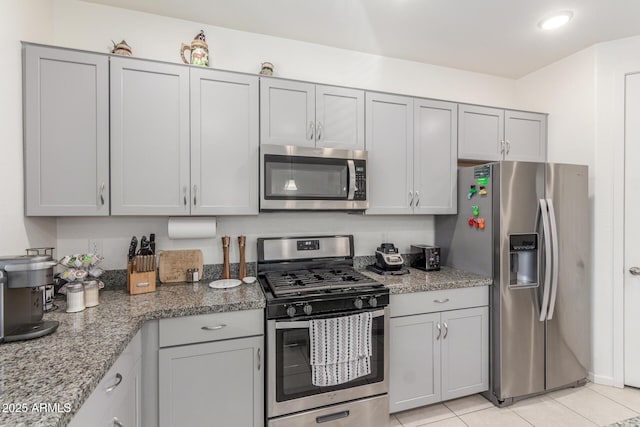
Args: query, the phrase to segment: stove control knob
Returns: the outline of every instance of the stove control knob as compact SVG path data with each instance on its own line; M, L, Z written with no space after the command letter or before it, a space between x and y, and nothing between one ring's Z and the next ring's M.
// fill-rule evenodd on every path
M377 305L377 299L375 297L371 297L368 302L371 307L376 307Z
M362 299L356 299L354 302L354 306L358 309L362 309L363 305L363 303Z
M290 317L294 317L296 313L296 308L293 306L289 306L286 311L287 315Z
M306 315L310 315L312 312L312 306L308 304L306 304L303 306L303 310Z

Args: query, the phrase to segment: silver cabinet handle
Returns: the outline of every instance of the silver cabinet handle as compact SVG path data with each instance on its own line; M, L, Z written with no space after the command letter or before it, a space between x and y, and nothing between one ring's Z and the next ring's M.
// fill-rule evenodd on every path
M444 326L445 330L444 334L443 339L446 339L448 334L448 326L446 322L444 322Z
M508 155L510 151L511 143L509 140L506 140L506 154Z
M105 183L103 182L100 187L99 194L101 206L104 206L105 204L104 191L105 187Z
M183 203L186 208L187 205L187 185L183 186Z
M633 275L640 275L640 268L636 267L631 267L629 270L629 272Z
M413 192L410 191L408 194L410 198L410 207L414 207L413 206L414 197Z
M449 298L444 298L446 299L438 299L432 300L436 303L445 303L449 301Z
M105 392L108 393L109 393L119 386L123 379L122 375L119 373L117 373L116 376L116 381L113 385L106 388Z
M438 333L436 337L436 340L439 340L442 332L440 323L439 322L436 324L437 330L438 328Z
M195 207L197 204L197 185L194 184L193 187L194 196L194 201L193 203Z
M500 140L499 142L498 140L499 150L500 154L504 154L505 149L505 145L504 140Z
M224 324L219 324L221 325L211 326L202 326L201 328L202 330L213 331L222 329L226 327L228 325Z
M124 427L124 424L116 417L114 417L113 420L113 426L116 427Z
M260 371L261 369L261 350L259 347L257 350L257 370Z
M311 121L309 123L309 129L308 134L309 134L308 138L311 140L314 140L314 134L315 130L314 127L314 123L315 122Z
M316 131L316 136L318 141L322 139L322 126L321 122L317 122Z
M415 206L418 207L420 202L420 196L419 191L417 191L415 192L416 200Z

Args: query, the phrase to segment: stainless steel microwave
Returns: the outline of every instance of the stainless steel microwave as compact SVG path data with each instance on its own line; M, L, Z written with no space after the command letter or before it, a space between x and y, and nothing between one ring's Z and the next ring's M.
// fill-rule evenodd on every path
M272 145L265 144L260 146L261 167L260 176L260 211L295 210L364 210L368 208L367 151L292 146Z

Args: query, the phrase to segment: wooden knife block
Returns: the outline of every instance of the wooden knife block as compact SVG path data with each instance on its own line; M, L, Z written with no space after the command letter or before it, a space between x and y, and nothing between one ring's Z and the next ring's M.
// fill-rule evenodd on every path
M128 262L127 271L127 290L130 295L152 292L156 291L156 270L145 272L137 272L133 270L133 264Z

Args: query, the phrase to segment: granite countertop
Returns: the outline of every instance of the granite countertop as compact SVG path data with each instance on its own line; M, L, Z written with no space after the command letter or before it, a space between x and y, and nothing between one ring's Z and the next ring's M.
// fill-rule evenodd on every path
M413 268L409 268L409 274L405 275L382 275L366 270L360 271L364 274L387 286L390 290L390 294L399 294L419 292L460 288L491 285L492 281L490 278L444 266L438 271L430 271L428 272Z
M21 342L0 344L0 426L65 426L91 393L145 321L153 319L242 310L265 308L265 299L259 284L243 284L236 288L224 290L212 289L201 282L196 284L179 284L159 285L156 292L129 296L124 290L100 291L100 305L75 313L65 313L66 304L63 300L55 299L59 309L44 316L45 320L58 320L60 325L55 333L41 338ZM38 412L32 410L34 404L59 404L60 412ZM65 404L71 405L69 411L65 412ZM27 411L17 412L20 408Z

